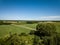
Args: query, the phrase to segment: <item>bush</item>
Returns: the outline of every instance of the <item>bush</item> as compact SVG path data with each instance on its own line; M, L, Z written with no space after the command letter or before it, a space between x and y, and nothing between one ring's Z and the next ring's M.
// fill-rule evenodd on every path
M40 37L38 36L34 36L34 38L33 45L39 45L40 41Z
M29 34L32 35L34 35L35 31L33 30L31 30Z
M0 25L4 24L3 23L3 21L0 21Z
M60 33L57 33L56 37L57 41L57 45L60 45Z
M52 33L55 33L56 29L55 25L52 23L41 23L36 26L36 30L41 34L48 35L52 35Z
M36 30L35 35L40 36L41 39L44 40L44 44L47 45L55 45L56 43L55 42L55 38L54 40L55 36L54 36L56 32L56 28L54 24L52 23L48 23L44 22L42 23L41 23L36 26ZM46 37L46 38L45 39L45 37ZM49 38L48 39L48 37L49 37Z
M19 36L27 36L29 34L27 34L23 32L24 33L19 34Z

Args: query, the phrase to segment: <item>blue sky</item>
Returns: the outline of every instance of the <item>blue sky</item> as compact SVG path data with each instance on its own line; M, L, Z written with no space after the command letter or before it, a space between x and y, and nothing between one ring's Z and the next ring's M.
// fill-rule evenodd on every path
M60 20L60 0L0 0L0 20Z

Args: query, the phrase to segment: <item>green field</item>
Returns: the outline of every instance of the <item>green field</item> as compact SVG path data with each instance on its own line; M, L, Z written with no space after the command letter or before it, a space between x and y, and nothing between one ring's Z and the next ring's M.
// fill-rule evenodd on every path
M29 33L30 30L29 30L25 28L15 26L11 25L0 25L0 37L3 36L7 35L8 34L10 33L8 32L14 33L18 33L19 34L24 32L25 33Z
M25 24L23 25L31 28L36 28L36 25L38 24Z
M23 28L25 27L29 27L30 28L35 29L35 28L37 24L24 24L21 26L25 26L23 27L19 26L21 25L14 26L16 25L0 25L0 37L1 37L5 36L9 34L9 32L14 33L15 33L19 34L24 32L25 33L29 33L31 29ZM54 23L56 27L56 30L59 34L60 32L60 22L56 22L58 23Z
M56 28L56 30L59 34L60 32L60 22L54 22L53 24L55 24ZM38 24L27 24L23 25L25 26L33 28L36 28L36 25Z

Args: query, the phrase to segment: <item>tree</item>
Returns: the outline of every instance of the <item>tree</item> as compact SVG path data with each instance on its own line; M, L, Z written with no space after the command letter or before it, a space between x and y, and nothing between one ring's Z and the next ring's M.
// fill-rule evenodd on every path
M3 21L0 21L0 25L4 24L3 23Z
M55 25L52 23L41 23L36 26L36 30L40 32L40 34L49 35L47 36L52 35L52 33L55 33L56 29Z
M35 35L34 38L33 45L39 45L40 41L39 43L40 40L40 37Z
M29 34L32 35L34 35L35 31L33 30L31 30Z
M55 36L54 36L56 32L56 28L55 25L53 23L46 23L45 21L44 23L41 23L36 26L36 32L35 33L37 35L40 36L40 37L42 40L45 40L46 42L45 42L45 45L49 45L47 44L47 41L50 45L56 45L54 40ZM45 36L50 37L48 40L45 38ZM42 38L44 37L45 39ZM48 41L50 41L48 42ZM50 43L49 42L50 42Z

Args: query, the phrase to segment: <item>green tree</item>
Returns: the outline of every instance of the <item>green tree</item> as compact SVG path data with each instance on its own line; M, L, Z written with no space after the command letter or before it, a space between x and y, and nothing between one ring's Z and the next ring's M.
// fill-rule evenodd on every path
M3 21L0 21L0 25L4 24L3 23Z
M53 23L49 23L43 22L45 23L39 23L36 27L36 31L38 32L36 32L39 37L40 35L41 39L42 39L46 41L45 44L48 45L47 43L47 39L45 37L46 36L50 37L48 40L50 40L50 45L55 45L55 40L54 42L55 35L54 37L56 30L56 28L54 24ZM44 37L44 39L42 38Z
M39 43L40 40L40 37L35 35L34 38L33 45L39 45L40 41Z
M46 35L51 35L56 32L56 28L54 24L52 23L40 23L36 26L36 30L40 32L40 33L44 33Z

